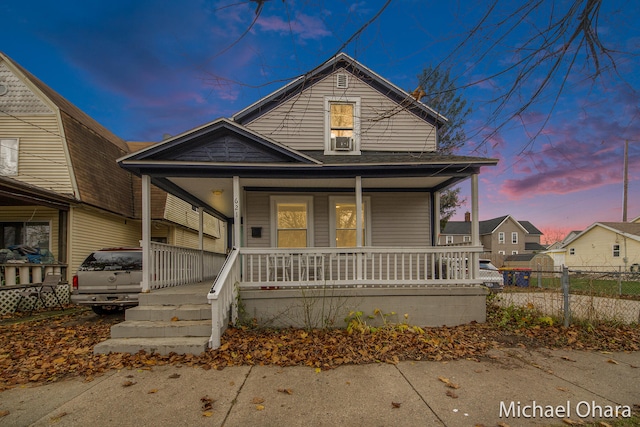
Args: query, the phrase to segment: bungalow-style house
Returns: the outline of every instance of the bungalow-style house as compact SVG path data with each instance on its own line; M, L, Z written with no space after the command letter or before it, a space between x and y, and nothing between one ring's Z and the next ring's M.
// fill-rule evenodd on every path
M128 145L4 54L0 52L0 260L1 286L42 282L42 274L55 271L62 274L62 279L69 282L80 264L92 251L103 247L138 246L141 238L141 179L117 166L116 159L133 152ZM148 214L152 223L150 239L167 244L198 248L200 241L205 249L225 253L226 224L207 214L200 229L197 208L157 188L153 188ZM16 253L8 248L26 246L46 255L38 259L16 259ZM14 295L3 291L0 295L0 312L14 310ZM201 239L199 229L203 230Z
M543 233L528 221L518 221L510 215L479 221L480 241L488 255L500 255L504 256L535 253L547 249L539 242ZM471 222L470 213L466 213L464 221L448 221L438 240L440 245L449 245L468 244L471 240Z
M585 269L599 271L623 271L640 272L640 221L636 222L596 222L577 235L562 246L563 254L563 264L572 269Z
M439 192L465 180L471 179L472 209L477 219L478 177L481 167L496 165L495 159L439 154L437 131L448 119L344 53L339 54L233 116L217 120L119 159L119 165L141 177L144 203L152 184L225 221L231 230L231 250L207 297L212 306L213 326L209 344L214 347L220 345L220 333L239 311L263 325L286 326L344 326L343 318L353 309L373 314L375 307L386 312L406 313L414 325L451 325L485 320L485 289L481 287L477 269L466 266L481 253L477 221L471 223L471 245L459 248L437 246L439 219ZM150 233L149 208L143 208L143 253L147 260L155 256ZM162 271L143 270L143 289L155 292L155 279Z

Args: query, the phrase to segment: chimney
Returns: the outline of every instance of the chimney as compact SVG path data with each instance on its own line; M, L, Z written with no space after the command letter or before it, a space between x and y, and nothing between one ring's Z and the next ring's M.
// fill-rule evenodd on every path
M471 222L471 216L470 212L466 211L468 212L465 212L465 222Z

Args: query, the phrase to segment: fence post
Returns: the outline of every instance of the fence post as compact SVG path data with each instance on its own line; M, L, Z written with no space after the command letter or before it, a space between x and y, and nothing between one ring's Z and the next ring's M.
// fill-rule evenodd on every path
M618 278L619 292L619 296L623 295L622 294L622 267L620 266L618 266Z
M539 263L537 266L537 278L538 288L542 288L542 275L541 266Z
M564 301L564 326L569 328L570 321L570 317L569 294L569 280L568 269L565 265L562 268L562 285Z

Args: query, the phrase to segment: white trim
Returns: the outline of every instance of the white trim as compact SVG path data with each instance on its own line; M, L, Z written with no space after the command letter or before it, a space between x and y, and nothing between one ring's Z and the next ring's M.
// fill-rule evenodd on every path
M361 143L360 139L361 133L361 101L360 97L350 97L342 96L338 97L334 96L324 96L324 113L325 121L324 125L325 129L324 134L324 155L361 155ZM332 150L331 141L331 120L330 107L332 103L353 104L353 111L354 118L353 125L353 149L350 151L340 151Z
M314 247L314 217L313 196L295 195L272 195L270 198L270 241L271 247L277 247L277 205L280 203L305 203L307 207L307 247L310 248Z
M514 244L518 244L518 233L516 232L511 232L511 243Z
M329 219L330 247L336 247L336 225L335 207L337 203L351 203L356 204L356 200L355 196L329 196ZM364 212L365 216L364 220L365 234L364 239L365 246L371 246L372 237L371 222L371 196L362 196L362 202L364 206ZM356 247L360 247L358 244Z
M501 244L505 244L505 232L498 232L498 243Z

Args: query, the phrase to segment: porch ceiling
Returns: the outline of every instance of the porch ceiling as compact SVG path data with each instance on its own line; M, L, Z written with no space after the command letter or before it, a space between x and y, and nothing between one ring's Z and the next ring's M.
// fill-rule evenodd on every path
M231 178L202 178L172 177L167 179L172 185L202 201L226 217L233 217L233 182ZM301 178L292 179L272 178L240 178L240 186L246 189L278 191L306 191L351 192L355 191L355 180L350 178L319 179L311 178L307 179ZM434 177L363 178L362 183L363 191L369 191L373 190L384 191L399 189L414 191L420 190L429 191L444 185L450 180L451 176L438 176Z

